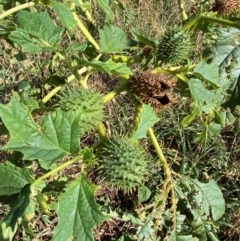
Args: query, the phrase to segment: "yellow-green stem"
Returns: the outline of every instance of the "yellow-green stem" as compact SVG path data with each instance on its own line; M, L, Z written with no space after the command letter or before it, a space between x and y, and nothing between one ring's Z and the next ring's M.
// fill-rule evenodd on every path
M28 3L22 4L13 8L10 9L6 11L0 15L0 19L2 19L14 13L23 9L25 9L35 5L35 4L34 2L30 2Z
M31 185L32 186L38 185L37 184L45 179L46 179L63 169L72 164L80 160L80 157L76 157L64 163L53 170L52 170L35 180Z
M149 128L148 131L148 133L150 137L152 143L156 151L162 166L163 166L163 168L166 175L169 171L167 170L169 169L168 165L161 148L160 147L158 143L157 138L156 138L152 128Z
M119 87L114 90L103 96L103 100L105 104L106 103L113 99L113 98L127 88L128 82L126 81L122 83Z
M130 56L118 55L113 55L112 58L114 61L118 63L118 62L130 64L139 63L143 60L143 55L139 54L139 55Z
M183 4L181 0L178 0L178 6L180 10L182 19L184 21L188 19L188 17L184 9L184 8Z
M56 87L52 90L40 101L39 105L41 106L43 105L48 101L59 91L64 87L62 86L58 86ZM84 73L88 70L90 71L94 68L90 67L82 67L81 69L77 71L79 75L80 75ZM71 81L75 80L75 77L76 76L72 75L68 77L67 82L68 83L73 82ZM100 54L95 58L93 59L98 60L101 56L101 54ZM81 83L83 86L85 85Z
M202 14L193 19L182 27L184 28L182 29L187 30L191 28L191 27L200 21L205 20L211 22L213 22L228 26L234 27L240 29L240 24L238 23L237 23L227 20L220 18L213 17L204 15L205 14Z
M73 15L75 20L77 21L77 25L78 27L89 42L94 46L96 50L99 50L100 48L98 44L94 39L87 29L77 15L76 12L72 12Z
M103 124L104 123L99 123L98 126L98 132L100 139L100 141L106 140L107 137L106 136L105 128Z
M84 3L80 0L78 0L78 1L80 5L81 10L84 12L88 20L89 20L94 26L95 22L92 17L89 11L84 7L83 6Z

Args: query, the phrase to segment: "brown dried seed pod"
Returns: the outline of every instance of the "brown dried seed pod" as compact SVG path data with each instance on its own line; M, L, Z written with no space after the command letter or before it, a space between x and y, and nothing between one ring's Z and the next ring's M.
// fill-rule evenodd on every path
M236 11L238 9L240 9L240 0L215 0L215 2L212 7L213 12L214 11L216 11L220 14L227 14L231 12Z
M134 76L131 79L130 84L130 88L131 92L137 95L143 102L147 104L150 103L153 107L156 113L158 113L162 108L164 106L171 104L172 101L171 92L173 86L173 82L168 80L167 76L164 74L152 74L148 72L144 72L142 73L138 73Z

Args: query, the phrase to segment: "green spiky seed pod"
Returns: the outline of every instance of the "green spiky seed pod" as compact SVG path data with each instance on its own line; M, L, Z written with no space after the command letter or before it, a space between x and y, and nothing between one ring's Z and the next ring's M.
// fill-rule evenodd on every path
M87 131L91 129L101 122L103 119L103 107L104 107L102 95L100 93L93 90L89 89L84 90L77 87L71 87L62 92L58 105L62 110L67 111L71 110L78 111L80 115L80 119L79 121L80 127L84 130L82 131Z
M131 192L143 183L148 171L148 163L145 152L139 144L135 141L130 139L124 138L120 138L114 137L105 142L103 146L98 153L98 157L100 166L99 171L100 176L111 185L117 189L121 189L125 192Z
M158 51L157 55L158 59L164 63L172 64L173 65L177 65L181 63L187 59L190 51L191 49L191 38L190 34L178 28L173 28L175 29L167 30L161 39L158 47Z

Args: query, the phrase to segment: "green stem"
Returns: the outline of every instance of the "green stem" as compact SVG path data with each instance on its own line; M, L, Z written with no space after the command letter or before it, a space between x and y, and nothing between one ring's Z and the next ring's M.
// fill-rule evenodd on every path
M63 88L63 84L62 86L58 86L56 87L52 90L40 101L39 105L41 106L43 105L48 101L59 91ZM88 68L84 66L85 67L83 67L79 70L77 71L80 76L82 74L89 70L90 72L93 68L92 67L88 67ZM72 74L72 75L68 77L67 82L68 83L73 82L71 81L75 80L75 75ZM101 54L100 54L95 58L93 59L98 60L101 56ZM83 84L80 80L80 82L84 88L84 82Z
M169 177L169 169L168 165L161 148L160 147L158 143L157 138L156 138L152 128L149 128L148 131L148 133L152 142L153 145L156 151L162 166L167 177L168 175Z
M103 124L101 123L99 123L98 126L98 132L100 139L100 141L106 140L107 137L106 136L105 128Z
M172 209L174 216L173 223L174 228L176 228L176 200L175 196L174 183L171 173L171 171L166 160L162 151L162 150L159 145L156 137L154 133L152 128L149 128L148 131L151 141L156 151L159 158L161 164L163 168L165 176L165 183L166 185L170 185L169 188L171 192L171 199Z
M77 15L76 12L72 12L73 15L75 20L77 21L77 25L83 34L90 43L94 46L96 50L100 50L100 48L98 44L94 39L87 29Z
M35 3L33 2L29 2L31 3L20 4L22 5L17 6L6 11L0 15L0 19L2 19L14 13L23 9L25 9L35 5Z
M205 14L200 14L202 15L199 15L183 26L184 31L185 30L189 29L194 25L200 21L205 20L211 22L217 23L228 26L234 27L240 29L240 24L238 23L237 23L227 20L220 18L213 17L204 15Z
M138 54L140 55L129 56L119 55L113 55L112 58L117 64L119 62L124 63L131 64L140 63L143 59L144 58L142 54Z
M80 157L78 157L80 156L76 157L64 163L53 170L50 171L37 179L31 184L31 186L35 186L36 185L40 182L49 177L53 175L57 172L74 163L78 161L79 161Z
M103 99L104 103L106 103L113 99L113 98L127 88L128 84L128 82L126 81L122 83L119 87L105 95L104 95Z
M78 0L81 10L84 12L88 20L94 25L95 23L89 11L84 7L83 6L84 3L80 0Z
M180 10L182 19L184 21L188 19L188 17L184 9L184 7L182 1L183 0L178 0L178 6Z

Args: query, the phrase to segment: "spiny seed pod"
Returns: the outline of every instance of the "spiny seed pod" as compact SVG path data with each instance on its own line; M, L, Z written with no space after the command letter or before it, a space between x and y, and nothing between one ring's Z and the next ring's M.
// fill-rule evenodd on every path
M71 110L78 111L80 116L80 121L79 119L80 127L85 131L89 130L94 127L103 120L103 99L100 93L90 89L85 90L81 89L78 87L72 87L67 89L60 95L60 99L58 105L62 110L67 111Z
M106 141L100 149L98 154L99 166L99 173L101 177L111 185L117 189L121 189L125 192L131 192L143 183L148 172L148 162L146 158L145 152L140 145L133 140L125 138L113 137Z
M217 11L220 14L227 14L237 10L240 9L240 0L215 0L215 4L214 2L213 5L212 9L213 11Z
M143 102L147 104L150 103L154 109L156 114L157 113L161 110L163 106L169 105L172 102L171 93L170 93L173 87L173 82L169 80L168 76L164 74L153 74L149 72L143 72L141 73L137 73L133 76L132 77L130 81L130 91L138 96Z
M165 32L159 43L157 55L158 59L164 63L175 65L177 65L181 63L187 59L191 49L191 38L190 34L178 28L173 28L175 29L168 30Z

